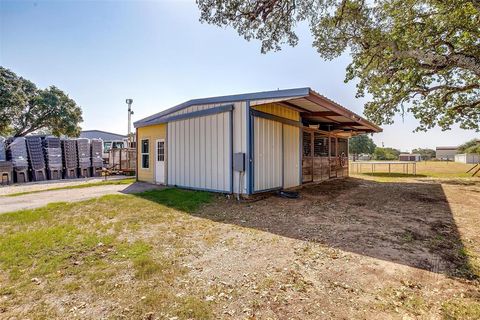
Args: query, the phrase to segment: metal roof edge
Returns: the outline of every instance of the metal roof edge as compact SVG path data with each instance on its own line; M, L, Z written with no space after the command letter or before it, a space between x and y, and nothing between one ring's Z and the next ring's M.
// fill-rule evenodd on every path
M203 104L209 104L233 102L248 100L257 100L281 98L306 96L310 94L311 88L309 87L302 87L300 88L287 89L279 90L258 92L241 94L222 96L195 99L189 100L180 104L155 114L137 121L133 124L135 128L145 126L150 124L150 122L158 118L181 110L191 106Z

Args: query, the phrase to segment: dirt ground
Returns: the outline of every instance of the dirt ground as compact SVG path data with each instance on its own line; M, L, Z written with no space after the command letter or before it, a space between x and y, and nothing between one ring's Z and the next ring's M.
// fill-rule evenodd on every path
M480 287L478 282L480 249L480 182L449 180L416 180L386 183L351 178L327 182L301 190L299 199L292 200L274 196L263 200L239 204L230 200L221 200L205 208L199 215L225 224L222 238L199 258L191 260L197 276L207 283L212 282L226 283L231 288L235 288L236 297L223 302L224 311L237 319L250 314L258 318L299 319L313 318L358 319L397 319L420 318L433 319L457 315L459 319L480 316ZM461 313L465 305L479 313ZM241 227L242 232L232 230L228 225Z
M184 202L206 194L171 189L145 194L108 196L62 207L52 207L53 212L41 211L25 216L5 215L0 231L11 236L0 241L0 245L31 242L43 252L31 267L27 262L35 252L23 254L21 269L0 269L0 319L46 318L51 319L314 319L480 319L480 179L397 179L393 182L379 182L374 179L352 178L331 181L301 189L299 199L286 199L273 195L242 202L216 195L211 202L190 210ZM38 236L48 238L55 236L52 244L41 245L35 242ZM51 269L42 272L42 263L48 263Z

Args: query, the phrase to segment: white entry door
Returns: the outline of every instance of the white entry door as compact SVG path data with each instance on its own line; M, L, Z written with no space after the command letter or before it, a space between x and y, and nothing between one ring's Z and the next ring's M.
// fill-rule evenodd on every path
M157 139L156 142L155 148L156 154L155 161L155 180L157 184L164 184L165 182L165 140L163 139Z

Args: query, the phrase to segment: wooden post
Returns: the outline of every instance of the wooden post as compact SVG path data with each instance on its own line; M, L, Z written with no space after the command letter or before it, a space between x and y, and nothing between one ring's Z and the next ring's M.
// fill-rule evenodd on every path
M338 178L338 168L340 164L338 160L338 137L335 136L335 178Z
M311 148L311 182L315 181L314 180L314 132L310 132Z
M329 173L329 178L328 176L329 180L331 176L331 136L332 135L328 134L328 163Z

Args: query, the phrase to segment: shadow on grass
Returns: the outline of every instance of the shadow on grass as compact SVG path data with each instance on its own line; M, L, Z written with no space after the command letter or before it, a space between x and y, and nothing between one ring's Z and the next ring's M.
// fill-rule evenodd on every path
M361 173L358 173L358 175L364 175L376 177L383 177L402 178L423 178L428 176L421 174L415 174L417 175L411 174L402 173L390 172L392 173L384 172L365 172Z
M216 197L212 193L175 189L153 190L133 195L216 222L230 224L259 230L299 240L318 243L350 252L460 278L471 279L478 279L480 270L470 262L468 250L464 247L447 199L440 183L384 183L354 178L334 180L303 188L298 199L287 199L276 197L269 197L257 201L241 202L223 197ZM212 204L204 206L208 201Z
M164 205L184 212L191 213L199 209L202 205L211 201L214 196L212 193L199 191L191 191L173 188L168 188L166 189L155 189L133 194L138 197Z

